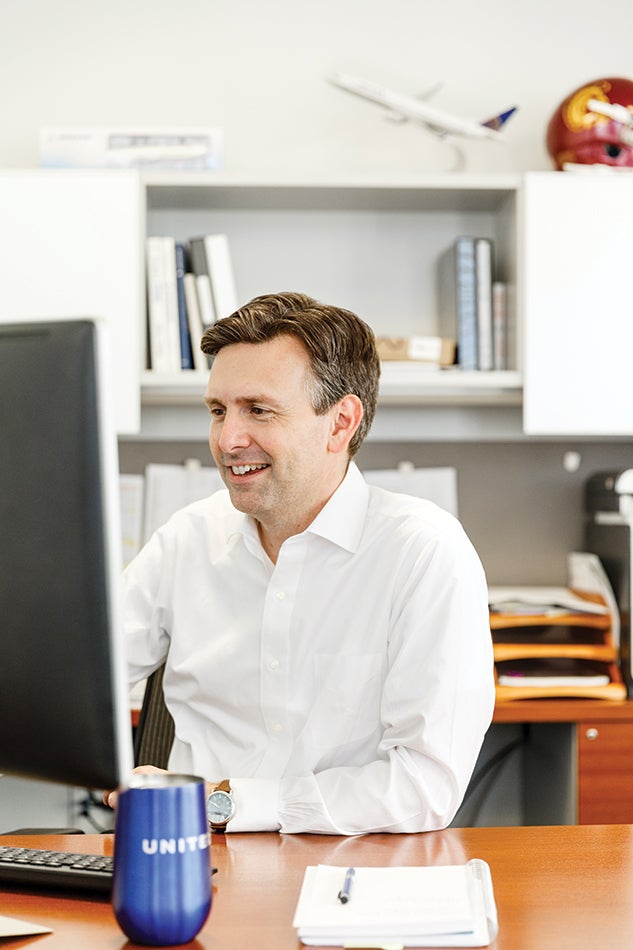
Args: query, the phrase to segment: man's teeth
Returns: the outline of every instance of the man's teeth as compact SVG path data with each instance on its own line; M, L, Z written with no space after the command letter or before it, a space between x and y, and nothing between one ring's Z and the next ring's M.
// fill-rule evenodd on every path
M251 465L231 466L232 472L236 475L243 475L251 471L255 471L263 469L267 467L264 463L260 465Z

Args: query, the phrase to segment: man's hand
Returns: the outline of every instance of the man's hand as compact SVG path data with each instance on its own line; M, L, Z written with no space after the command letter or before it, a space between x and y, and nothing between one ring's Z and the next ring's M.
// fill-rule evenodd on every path
M168 770L163 769L150 765L138 766L133 770L133 774L168 774ZM118 793L116 790L112 790L103 792L103 801L105 805L113 809L116 808ZM205 784L205 800L216 787L219 783L206 781Z
M132 774L152 774L161 773L166 774L168 770L161 769L151 765L143 765L134 769ZM105 791L103 795L104 804L113 809L116 808L118 793L115 789L110 791Z

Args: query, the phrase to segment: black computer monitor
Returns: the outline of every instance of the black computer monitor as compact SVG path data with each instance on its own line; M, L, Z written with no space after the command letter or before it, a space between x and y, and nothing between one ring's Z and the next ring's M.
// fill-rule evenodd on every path
M119 626L118 588L121 562L117 449L107 393L107 330L99 321L76 319L0 325L0 772L83 787L112 788L126 781L132 764L130 715Z

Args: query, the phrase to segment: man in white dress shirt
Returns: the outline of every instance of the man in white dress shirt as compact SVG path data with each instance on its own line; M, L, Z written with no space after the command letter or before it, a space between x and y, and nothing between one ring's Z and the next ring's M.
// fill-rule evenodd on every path
M202 775L216 793L209 814L217 830L333 833L417 832L442 828L451 821L462 800L492 713L494 698L492 650L485 578L479 559L458 521L429 501L368 486L353 460L375 414L380 368L372 330L354 314L296 293L261 296L204 331L202 350L213 358L205 400L210 412L210 449L227 489L180 511L158 530L125 573L125 629L132 682L142 679L165 661L164 693L176 730L169 770Z

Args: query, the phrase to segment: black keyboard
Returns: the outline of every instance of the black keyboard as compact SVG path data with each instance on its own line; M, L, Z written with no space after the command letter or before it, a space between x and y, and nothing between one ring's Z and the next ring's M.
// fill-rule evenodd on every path
M112 882L113 858L108 856L61 852L18 847L0 846L0 886L65 888L69 890L96 892L105 895L110 895Z

